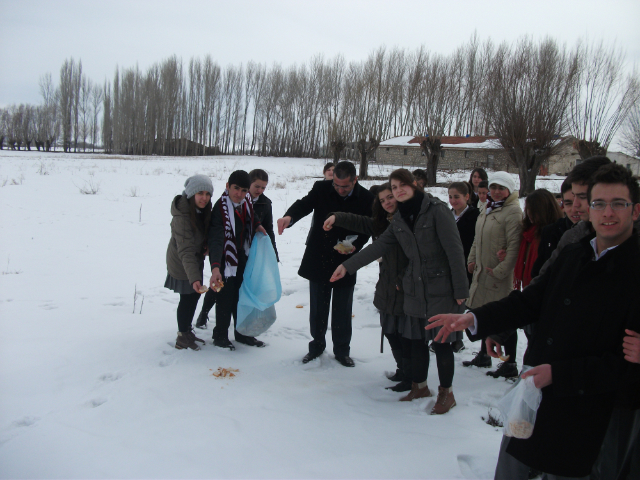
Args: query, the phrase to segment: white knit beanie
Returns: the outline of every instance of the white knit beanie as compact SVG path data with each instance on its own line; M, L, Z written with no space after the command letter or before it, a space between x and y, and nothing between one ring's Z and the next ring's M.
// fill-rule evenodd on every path
M199 174L188 178L184 184L185 188L182 195L186 195L188 199L192 197L197 193L203 191L209 192L213 196L214 189L210 178L205 175Z
M515 182L513 176L506 172L502 171L498 171L491 174L489 177L488 183L489 187L493 184L501 185L508 189L510 194L514 192L516 187Z

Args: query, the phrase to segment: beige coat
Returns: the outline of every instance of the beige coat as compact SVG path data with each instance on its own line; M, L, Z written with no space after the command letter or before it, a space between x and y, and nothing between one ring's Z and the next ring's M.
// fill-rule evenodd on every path
M487 216L485 203L482 207L475 228L475 238L466 264L476 262L467 307L476 308L490 302L502 299L513 290L513 274L518 255L521 238L523 213L520 207L517 192L512 192L503 206L492 210ZM500 263L497 257L497 252L502 249L506 249L506 258ZM493 275L488 274L487 267L493 269Z

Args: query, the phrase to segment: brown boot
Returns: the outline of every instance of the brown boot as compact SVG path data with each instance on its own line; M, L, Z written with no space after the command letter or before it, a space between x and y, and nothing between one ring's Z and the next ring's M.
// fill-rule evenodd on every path
M200 348L195 342L191 336L189 332L179 332L176 340L175 349L186 349L188 348L194 350L200 350Z
M429 389L426 380L425 382L419 383L412 382L411 390L409 394L399 399L399 401L411 401L418 398L423 398L433 396Z
M438 387L438 394L435 405L431 411L431 415L438 415L447 413L448 411L456 405L456 402L451 388Z

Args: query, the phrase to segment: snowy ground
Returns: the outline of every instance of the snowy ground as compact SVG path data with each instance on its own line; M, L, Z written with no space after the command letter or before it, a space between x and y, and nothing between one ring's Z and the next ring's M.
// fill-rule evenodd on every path
M352 354L357 368L342 368L329 352L307 366L300 363L308 344L308 284L297 274L310 222L310 215L277 239L283 288L276 324L260 338L268 344L263 350L238 344L234 353L211 346L211 326L200 335L209 341L200 352L174 350L178 295L162 287L166 276L165 253L170 233L170 201L192 173L211 175L217 199L231 170L263 168L271 175L266 193L272 200L276 219L319 178L323 160L285 158L213 157L194 159L0 151L0 478L492 478L502 432L482 420L510 384L485 376L486 370L460 367L480 345L471 343L457 358L454 391L458 406L444 416L428 416L433 399L399 403L400 395L383 389L391 384L383 374L395 367L387 344L381 355L379 320L372 303L378 264L360 270L354 297ZM234 379L219 379L211 375L219 367L239 369ZM438 387L434 355L428 379L432 391ZM558 192L561 179L549 179L538 184ZM390 170L373 165L371 174L384 175ZM98 188L97 195L81 195L80 189ZM445 188L432 191L446 201ZM450 178L469 178L463 172Z

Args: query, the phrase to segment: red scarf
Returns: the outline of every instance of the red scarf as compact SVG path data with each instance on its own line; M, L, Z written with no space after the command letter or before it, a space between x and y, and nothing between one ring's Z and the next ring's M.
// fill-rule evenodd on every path
M519 290L529 285L532 279L531 274L532 267L536 260L538 255L538 251L539 239L536 238L536 226L531 226L528 230L523 231L518 256L514 272L514 289Z

